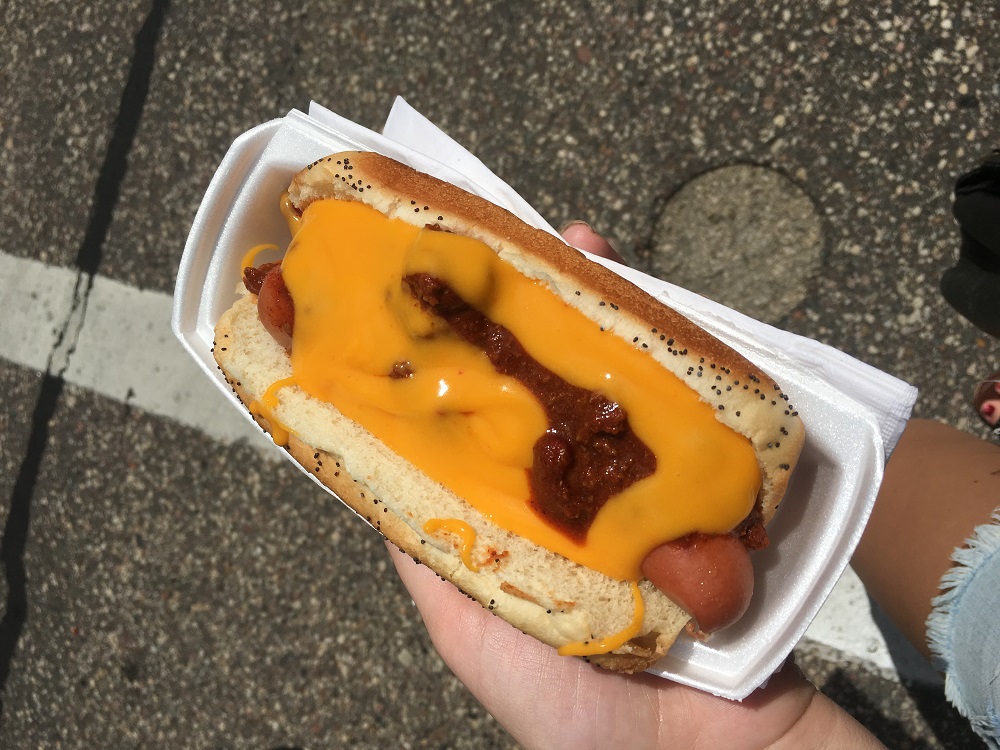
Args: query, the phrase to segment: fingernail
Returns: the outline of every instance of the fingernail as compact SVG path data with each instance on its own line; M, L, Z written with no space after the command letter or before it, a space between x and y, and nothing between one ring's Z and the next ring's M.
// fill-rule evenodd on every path
M578 220L573 220L567 223L560 229L559 233L562 234L572 227L576 226L580 226L592 231L591 226L586 222L582 220L576 219Z
M991 416L995 413L995 408L993 404L989 403L984 403L980 409L981 414L987 417Z

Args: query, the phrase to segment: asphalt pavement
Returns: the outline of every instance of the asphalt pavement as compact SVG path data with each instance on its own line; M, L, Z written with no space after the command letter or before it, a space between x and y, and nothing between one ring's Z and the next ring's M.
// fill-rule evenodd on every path
M988 3L827 0L813 3L496 2L52 2L0 3L0 171L2 182L0 284L6 303L0 329L0 520L3 524L0 639L0 748L516 747L438 658L376 535L285 463L273 460L207 388L169 333L170 300L183 244L209 180L232 141L245 130L315 101L377 131L398 94L482 159L556 226L581 217L612 240L630 262L796 333L820 340L920 387L916 412L986 437L968 405L976 381L997 369L1000 347L948 308L936 285L958 251L949 195L955 178L998 143L1000 14ZM862 591L859 600L827 614L846 631L863 618L880 632L870 650L807 637L796 653L810 678L893 748L982 748Z

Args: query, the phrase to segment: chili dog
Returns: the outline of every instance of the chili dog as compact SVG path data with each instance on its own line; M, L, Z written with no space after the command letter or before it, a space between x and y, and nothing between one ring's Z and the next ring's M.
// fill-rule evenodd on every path
M282 205L294 236L281 263L245 264L242 296L216 325L215 359L237 394L276 442L393 542L515 626L567 653L585 655L603 666L624 671L641 671L662 656L685 626L697 636L728 626L744 613L752 595L753 571L748 552L767 545L765 526L781 501L804 438L803 426L787 398L769 377L699 327L571 248L489 203L375 153L344 153L317 161L295 176Z

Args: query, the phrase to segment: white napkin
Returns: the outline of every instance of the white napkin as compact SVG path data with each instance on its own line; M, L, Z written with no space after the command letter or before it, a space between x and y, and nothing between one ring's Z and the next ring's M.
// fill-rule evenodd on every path
M743 349L757 349L773 356L775 352L828 384L838 392L868 411L878 425L887 458L895 446L910 415L917 396L917 388L831 347L760 322L715 302L671 284L657 281L655 294L663 301L718 335L739 338ZM558 232L527 202L477 158L408 104L397 96L383 129L384 136L450 167L464 176L478 188L477 193L517 215L529 224L558 236ZM310 118L342 128L347 121L313 101L309 109ZM643 275L613 262L594 258L641 286L646 286Z

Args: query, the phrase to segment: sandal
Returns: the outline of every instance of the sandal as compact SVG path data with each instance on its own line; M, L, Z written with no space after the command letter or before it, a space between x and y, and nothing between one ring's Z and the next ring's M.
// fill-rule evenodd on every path
M1000 148L974 169L960 176L955 184L953 212L961 230L961 243L959 257L955 265L943 274L940 284L942 293L947 302L965 318L989 335L1000 338Z

